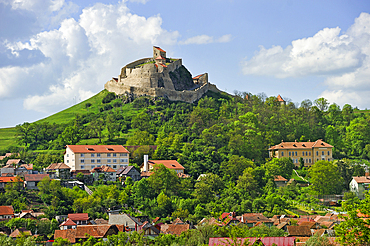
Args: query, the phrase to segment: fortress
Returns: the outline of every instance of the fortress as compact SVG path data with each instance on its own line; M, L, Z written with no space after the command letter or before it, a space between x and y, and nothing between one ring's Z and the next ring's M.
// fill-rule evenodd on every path
M155 46L153 48L153 58L144 58L128 64L120 70L121 72L118 78L113 78L104 85L105 89L118 95L127 94L131 94L135 96L141 96L164 97L172 101L182 101L192 103L200 98L209 90L217 92L220 92L215 85L208 83L208 73L202 74L192 78L192 76L188 70L182 65L182 59L167 58L164 50Z

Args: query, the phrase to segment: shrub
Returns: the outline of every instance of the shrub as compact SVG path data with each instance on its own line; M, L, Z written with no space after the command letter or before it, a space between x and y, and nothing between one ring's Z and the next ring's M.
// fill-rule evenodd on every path
M109 103L116 98L116 97L115 93L111 92L109 93L103 98L102 103L107 104L105 103Z

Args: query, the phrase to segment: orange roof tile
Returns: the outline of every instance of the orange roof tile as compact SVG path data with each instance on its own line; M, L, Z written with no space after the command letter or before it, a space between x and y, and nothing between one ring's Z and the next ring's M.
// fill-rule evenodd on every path
M59 225L62 226L77 226L77 225L72 219L68 218L67 219L67 220L61 224Z
M161 60L166 59L161 56L157 56L159 57L155 58L155 60Z
M47 174L25 174L24 177L25 181L32 182L37 181L41 181L43 178L48 177L50 176Z
M155 46L153 47L163 52L167 52L165 51L159 47Z
M204 75L205 74L200 74L200 75L193 77L193 81L195 79L199 79L200 77Z
M75 229L68 229L66 230L55 230L54 237L54 239L59 238L67 239L72 243L76 243L76 234L77 230Z
M360 176L356 177L353 177L354 180L358 183L370 183L370 176Z
M96 167L91 170L92 173L97 172L116 172L114 169L108 166L102 165L104 166L98 167Z
M72 214L68 214L68 218L69 218L74 221L84 221L89 219L88 213L76 213Z
M274 179L275 182L284 181L289 181L283 177L279 175L277 176L275 176Z
M277 100L280 102L285 102L281 96L280 97L280 93L277 97Z
M276 145L269 148L269 150L280 149L309 149L321 147L333 148L333 146L329 144L326 143L320 139L315 142L281 142L281 143Z
M0 215L14 215L14 210L12 206L0 206Z
M64 163L55 163L51 164L45 169L49 170L64 169L72 169L69 166Z
M149 159L148 164L154 167L155 165L159 164L163 164L166 168L173 169L177 170L180 169L184 170L185 168L175 160L150 160Z
M165 234L180 235L181 233L186 231L190 229L190 225L188 224L165 224L161 226L161 232Z
M130 152L121 145L67 145L66 147L70 149L75 153L128 153Z
M16 177L12 176L10 177L0 177L0 183L5 183L14 182Z
M33 170L33 164L23 164L21 165L20 166L20 167L24 167L28 170Z
M13 238L17 237L21 237L23 235L21 234L28 236L32 235L31 231L30 230L20 229L16 229L16 230L12 232L12 233L8 236Z

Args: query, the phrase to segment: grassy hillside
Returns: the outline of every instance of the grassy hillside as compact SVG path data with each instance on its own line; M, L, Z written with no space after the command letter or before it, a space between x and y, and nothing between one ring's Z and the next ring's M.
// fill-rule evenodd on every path
M45 118L40 120L36 121L37 123L50 122L48 123L64 124L69 122L75 118L77 114L98 113L99 111L104 105L102 102L103 98L110 92L103 90L94 96L80 103ZM9 147L17 145L15 135L16 131L14 126L10 128L0 128L0 151L3 151L9 149ZM123 113L125 115L132 115L137 111L132 106L132 104L125 104L119 108ZM91 139L87 140L83 140L83 144L96 144L98 140L96 139ZM92 105L88 107L87 105Z

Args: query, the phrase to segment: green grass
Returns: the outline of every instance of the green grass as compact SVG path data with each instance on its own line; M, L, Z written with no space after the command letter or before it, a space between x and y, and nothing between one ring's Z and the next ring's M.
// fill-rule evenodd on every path
M17 144L16 141L15 134L16 132L15 127L10 127L12 128L1 128L0 131L0 150L5 150L9 148L10 146L14 146Z

